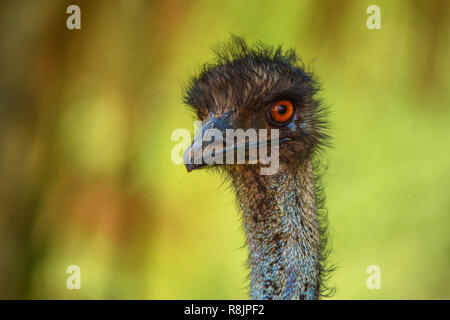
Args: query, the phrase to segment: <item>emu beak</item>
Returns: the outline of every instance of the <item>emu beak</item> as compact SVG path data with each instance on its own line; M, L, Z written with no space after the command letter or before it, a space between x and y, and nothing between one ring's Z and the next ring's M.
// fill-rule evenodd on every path
M206 147L214 148L217 155L222 154L225 150L223 140L211 141L211 139L204 139L213 132L218 130L224 138L227 130L225 129L232 129L232 122L231 111L224 114L219 116L212 116L203 122L199 131L193 140L191 146L186 149L183 155L183 160L188 172L208 166L208 164L203 161L203 152Z
M212 116L203 122L198 134L194 137L193 142L184 152L183 159L188 172L209 166L214 166L221 165L225 163L230 164L254 164L259 163L266 164L265 161L270 159L263 160L262 158L258 158L260 147L271 147L271 158L273 149L279 149L279 142L289 138L286 137L279 140L278 130L274 133L270 129L270 137L262 135L258 137L255 129L250 133L251 130L240 130L242 135L238 136L237 130L234 131L231 111L219 116ZM231 128L231 135L228 134Z

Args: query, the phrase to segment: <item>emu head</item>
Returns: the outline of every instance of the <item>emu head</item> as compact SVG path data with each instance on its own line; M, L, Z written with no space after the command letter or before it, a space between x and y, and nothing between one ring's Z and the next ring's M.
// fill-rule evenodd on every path
M323 131L325 123L322 116L323 111L316 97L318 86L310 73L306 72L304 66L293 50L283 51L281 47L273 48L260 44L250 47L240 37L232 37L231 42L215 47L216 61L204 65L200 74L191 80L184 93L184 102L193 108L197 116L203 123L201 133L208 129L217 129L225 134L226 129L241 129L245 131L249 129L266 129L269 143L274 129L278 129L279 161L287 167L295 167L302 161L311 156L312 152L321 144L326 136ZM194 138L194 144L186 150L185 157L193 159L195 152L195 141L202 139L201 135ZM254 143L248 140L244 147L246 152L260 145L261 141ZM188 171L208 166L204 163L186 164ZM197 146L206 147L206 142L201 140ZM237 143L232 146L233 150L239 148ZM235 167L226 165L229 170Z

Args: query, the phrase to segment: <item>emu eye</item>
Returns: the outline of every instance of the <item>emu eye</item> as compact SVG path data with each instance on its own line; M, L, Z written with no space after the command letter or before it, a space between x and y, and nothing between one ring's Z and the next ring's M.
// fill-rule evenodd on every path
M291 102L287 100L282 100L284 101L279 101L272 105L271 109L269 110L270 112L270 116L272 120L278 123L283 123L291 119L294 110L293 106Z

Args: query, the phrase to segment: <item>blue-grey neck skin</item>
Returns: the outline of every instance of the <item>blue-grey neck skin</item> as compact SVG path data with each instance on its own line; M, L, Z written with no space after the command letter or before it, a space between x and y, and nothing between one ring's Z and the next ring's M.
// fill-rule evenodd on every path
M234 179L238 201L243 213L243 219L249 250L249 263L251 271L250 288L250 295L252 299L318 299L320 287L320 239L319 228L316 210L314 182L310 162L306 162L300 169L292 171L282 167L278 174L270 176L261 176L256 172L243 174L245 179Z

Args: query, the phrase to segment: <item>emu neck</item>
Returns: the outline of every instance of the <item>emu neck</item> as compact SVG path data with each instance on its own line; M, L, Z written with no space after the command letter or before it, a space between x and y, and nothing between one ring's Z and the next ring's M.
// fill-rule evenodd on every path
M262 176L256 168L242 170L239 175L232 175L236 190L237 196L243 215L243 219L249 251L249 264L251 269L250 290L251 299L315 299L319 298L320 282L320 240L319 227L316 209L315 192L312 167L310 161L306 161L296 170L280 167L280 171L276 175Z

